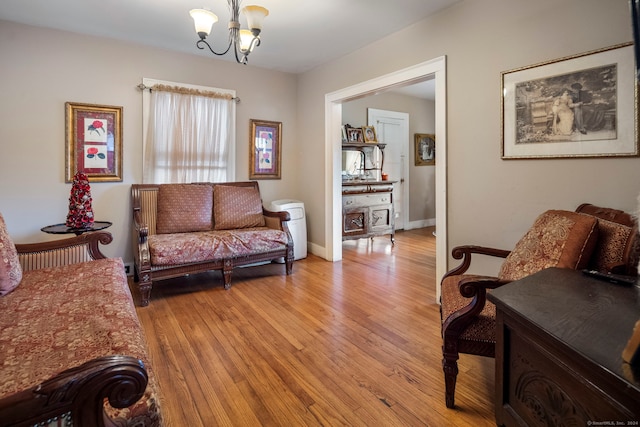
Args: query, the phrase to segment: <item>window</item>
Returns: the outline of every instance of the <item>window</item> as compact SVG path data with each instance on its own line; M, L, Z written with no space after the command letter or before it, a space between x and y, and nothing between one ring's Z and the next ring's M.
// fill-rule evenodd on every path
M222 182L235 180L235 91L144 79L143 85L152 90L143 92L143 141L143 183L155 183Z

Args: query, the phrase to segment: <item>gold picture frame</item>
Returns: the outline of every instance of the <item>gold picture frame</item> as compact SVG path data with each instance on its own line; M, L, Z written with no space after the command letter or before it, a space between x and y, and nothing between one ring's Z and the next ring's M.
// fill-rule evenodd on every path
M428 134L416 133L414 137L415 155L415 166L430 166L435 165L436 144L435 135L433 134Z
M249 179L281 179L281 145L282 123L273 121L250 119L250 162Z
M638 156L637 125L638 121L636 69L632 42L614 46L507 71L501 73L502 116L502 159L584 158L591 157L629 157Z
M65 182L69 183L73 181L73 177L78 171L86 174L90 182L117 182L123 180L122 171L122 115L123 107L65 102L65 119L66 147Z
M363 125L362 130L363 139L365 143L378 143L375 128L372 126L364 126Z

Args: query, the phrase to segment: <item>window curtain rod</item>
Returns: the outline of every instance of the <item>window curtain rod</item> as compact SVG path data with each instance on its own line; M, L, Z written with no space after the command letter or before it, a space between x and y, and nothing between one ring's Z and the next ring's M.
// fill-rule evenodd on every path
M147 86L142 83L136 86L141 91L147 90L152 91L154 90L168 92L186 94L195 95L214 98L221 99L227 99L235 101L235 103L240 103L240 97L234 97L229 94L225 94L217 92L208 91L204 91L193 89L164 85L159 85Z

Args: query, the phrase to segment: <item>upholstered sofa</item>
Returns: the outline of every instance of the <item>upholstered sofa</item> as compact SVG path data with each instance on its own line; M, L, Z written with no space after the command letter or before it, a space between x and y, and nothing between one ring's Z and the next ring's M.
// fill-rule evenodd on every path
M157 388L148 363L145 339L136 313L121 258L108 259L99 251L99 244L111 243L111 235L103 231L39 244L13 244L7 232L2 216L0 216L0 426L162 426Z
M263 207L257 181L243 182L174 184L132 184L134 277L139 287L142 307L148 305L153 282L160 280L213 270L221 270L225 289L230 289L232 272L235 267L277 260L284 258L286 274L291 274L294 258L293 241L286 222L290 220L289 212L272 212Z

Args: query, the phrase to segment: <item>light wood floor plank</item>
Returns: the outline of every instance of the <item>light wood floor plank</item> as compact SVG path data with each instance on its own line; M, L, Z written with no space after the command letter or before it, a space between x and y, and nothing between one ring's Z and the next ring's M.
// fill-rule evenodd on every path
M444 401L439 307L435 300L435 239L432 228L397 232L394 246L386 236L343 243L343 261L332 263L312 255L295 262L293 274L286 277L282 263L234 270L231 290L224 290L220 272L215 272L164 281L154 285L150 306L137 308L147 338L152 367L160 389L163 415L168 426L399 426L495 426L493 402L494 360L461 354L455 409L446 409Z

